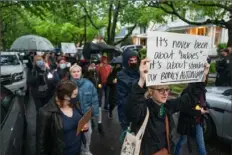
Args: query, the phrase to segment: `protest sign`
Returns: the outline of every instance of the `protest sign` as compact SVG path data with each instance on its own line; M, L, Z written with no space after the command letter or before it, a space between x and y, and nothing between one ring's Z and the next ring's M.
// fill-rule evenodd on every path
M61 48L63 53L71 53L75 54L77 51L77 49L74 43L61 43Z
M146 79L146 86L157 85L161 85L182 83L186 83L199 82L202 80L204 68L208 55L209 48L211 47L210 43L210 37L193 35L172 33L164 32L158 32L155 31L148 33L147 48L147 57L150 61L149 66L149 70Z
M92 108L90 108L86 114L80 119L78 123L76 135L78 135L82 130L85 125L86 124L91 120L92 116Z

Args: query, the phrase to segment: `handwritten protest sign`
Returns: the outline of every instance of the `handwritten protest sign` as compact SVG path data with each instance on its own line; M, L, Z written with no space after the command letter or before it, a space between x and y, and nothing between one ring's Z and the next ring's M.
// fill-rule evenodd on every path
M74 53L74 55L77 51L76 47L74 43L61 43L61 48L63 53Z
M190 35L164 32L157 32L153 31L153 32L148 33L147 48L147 57L152 61L148 64L149 66L149 70L146 79L146 86L184 83L199 82L202 80L204 68L208 55L209 48L211 47L210 42L210 37Z

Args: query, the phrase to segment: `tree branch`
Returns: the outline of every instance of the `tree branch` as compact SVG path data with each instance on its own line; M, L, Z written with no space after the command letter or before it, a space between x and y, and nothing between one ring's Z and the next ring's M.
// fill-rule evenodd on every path
M192 0L191 0L193 4L195 4L201 6L215 7L217 7L222 8L230 12L232 12L232 8L230 7L226 7L228 6L218 3L213 3L215 4L211 3L212 4L201 3L200 1Z
M118 0L117 3L117 5L114 11L113 18L113 20L111 32L111 40L112 42L110 43L113 43L115 38L115 32L117 24L119 12L120 10L120 0Z
M135 28L136 28L137 24L134 24L130 31L124 36L124 38L114 43L114 45L116 45L126 40L132 33Z
M169 2L171 3L166 5L169 5L172 10L173 10L173 14L175 15L182 20L187 23L193 25L198 25L198 26L210 24L221 25L221 26L225 25L225 24L224 20L218 21L220 20L215 20L207 19L206 21L202 22L194 22L189 20L184 17L183 17L179 14L175 8L174 4L173 2Z
M88 12L87 8L79 1L78 2L84 10L85 13L91 24L95 29L99 30L101 28L96 25L94 23L91 17Z
M183 21L191 25L198 25L198 26L210 24L221 25L219 26L225 27L225 22L224 20L218 21L220 20L213 20L207 19L206 21L202 22L195 22L191 21L180 15L174 5L173 1L169 2L171 3L167 2L163 2L162 4L167 6L172 10L168 10L160 4L155 4L154 6L154 2L152 5L148 5L151 7L159 8L163 10L166 13L171 14L176 16Z

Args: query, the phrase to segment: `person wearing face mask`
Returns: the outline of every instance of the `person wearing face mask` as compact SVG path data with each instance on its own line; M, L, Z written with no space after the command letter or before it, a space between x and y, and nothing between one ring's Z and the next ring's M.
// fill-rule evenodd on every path
M34 58L34 66L32 70L28 73L27 84L30 90L32 96L34 100L36 108L36 111L38 111L40 107L41 107L47 103L51 98L53 95L54 90L57 83L57 82L53 75L45 65L43 58L40 56L36 55Z
M99 104L97 91L95 87L92 82L87 79L83 78L82 77L82 69L79 65L75 64L74 65L70 67L69 72L70 70L70 80L74 82L78 87L78 95L77 97L80 104L80 108L83 114L85 114L91 107L93 111L92 113L94 120L98 120L99 110ZM91 137L92 133L91 121L87 124L89 124L89 128L88 132L85 133L86 141L86 147L82 147L81 155L92 155L91 151L90 150Z
M77 128L79 120L81 119L83 115L79 108L79 105L75 103L77 103L78 88L77 88L76 84L69 80L65 80L60 82L57 86L56 90L55 95L51 101L46 105L40 109L37 115L37 132L36 136L37 144L37 155L80 155L81 151L81 146L85 145L85 139L84 134L88 129L88 124L84 125L82 132L76 135Z
M118 115L122 130L125 131L129 125L129 122L125 119L123 108L127 102L128 94L129 94L133 84L134 83L139 79L138 62L139 61L138 58L137 52L133 51L130 49L126 49L123 53L122 57L123 59L123 69L117 73L117 82L116 86L117 98L116 102L118 107Z
M134 84L130 93L129 94L128 101L124 108L125 113L127 120L131 122L131 131L136 134L140 128L147 114L147 108L149 111L149 115L147 125L143 136L141 145L140 154L145 155L165 155L172 154L174 150L174 145L171 134L174 127L174 121L172 117L172 114L181 110L188 109L198 101L200 100L200 96L205 90L205 86L204 82L206 78L209 71L209 64L206 64L203 76L202 82L189 84L181 96L175 99L168 100L168 96L170 91L168 85L159 85L149 86L147 89L145 86L146 79L146 75L148 71L148 66L149 60L145 59L141 61L139 69L140 73L140 77L138 81ZM199 108L199 113L203 113L205 112L203 108Z
M54 74L56 78L58 81L68 79L69 75L69 66L68 68L67 63L64 58L60 59L58 61L58 66L57 70L55 70Z
M117 64L113 64L115 65L112 71L108 77L107 82L108 87L109 85L109 100L110 98L109 103L110 107L109 108L109 116L108 114L109 119L112 119L112 112L114 108L116 105L116 88L117 78L117 74L121 69L121 64L119 63Z

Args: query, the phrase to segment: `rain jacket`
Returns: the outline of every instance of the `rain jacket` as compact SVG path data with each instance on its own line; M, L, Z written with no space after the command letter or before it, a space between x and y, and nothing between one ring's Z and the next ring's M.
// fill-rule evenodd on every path
M124 67L117 75L117 83L116 87L117 91L117 96L118 114L119 120L123 129L127 129L126 128L129 124L125 117L123 110L123 108L127 102L128 95L130 92L133 85L139 78L139 74L138 70L133 70L129 68L128 60L133 56L137 56L137 53L131 50L125 50L123 53L123 67Z

